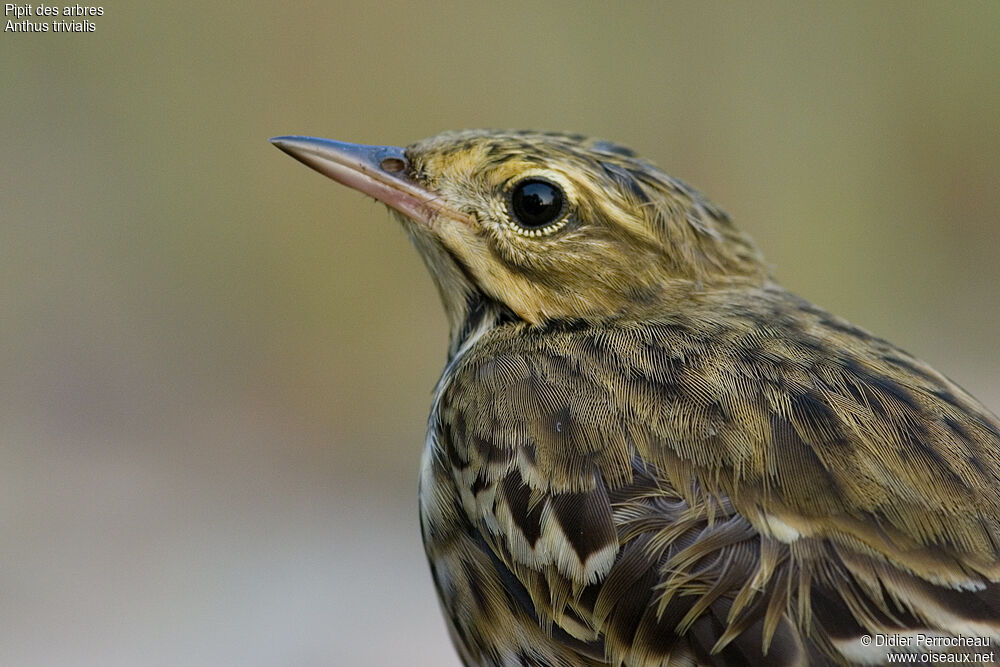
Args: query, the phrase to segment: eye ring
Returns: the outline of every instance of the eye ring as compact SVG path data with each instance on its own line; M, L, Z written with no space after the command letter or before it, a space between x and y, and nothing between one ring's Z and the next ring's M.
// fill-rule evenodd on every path
M561 187L547 179L536 177L528 177L519 181L511 188L509 196L509 206L510 226L520 234L532 237L548 235L560 229L566 222L566 196Z

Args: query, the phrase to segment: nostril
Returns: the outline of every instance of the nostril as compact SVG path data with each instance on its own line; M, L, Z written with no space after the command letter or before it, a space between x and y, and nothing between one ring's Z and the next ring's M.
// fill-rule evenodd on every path
M400 172L405 168L406 164L403 159L392 157L384 158L380 163L380 168L387 172Z

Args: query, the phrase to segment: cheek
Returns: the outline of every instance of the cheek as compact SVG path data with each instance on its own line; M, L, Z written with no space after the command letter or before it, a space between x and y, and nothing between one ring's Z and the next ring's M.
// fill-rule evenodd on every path
M459 262L464 270L476 278L482 277L485 269L495 263L493 252L489 242L483 238L481 231L464 224L448 219L440 219L434 230L440 242Z

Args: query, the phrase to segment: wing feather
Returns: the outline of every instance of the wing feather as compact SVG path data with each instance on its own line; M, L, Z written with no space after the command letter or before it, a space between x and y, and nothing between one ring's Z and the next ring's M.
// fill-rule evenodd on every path
M913 627L948 634L974 633L1000 638L1000 431L995 418L953 383L912 357L812 307L792 317L783 312L790 299L771 288L723 318L713 317L719 305L707 304L699 322L667 317L642 324L610 323L602 327L506 327L485 336L454 369L439 416L448 436L444 442L471 524L488 535L493 553L527 590L540 624L553 623L575 637L600 637L611 663L664 664L682 655L706 657L732 651L817 661L857 659L854 642L859 634Z

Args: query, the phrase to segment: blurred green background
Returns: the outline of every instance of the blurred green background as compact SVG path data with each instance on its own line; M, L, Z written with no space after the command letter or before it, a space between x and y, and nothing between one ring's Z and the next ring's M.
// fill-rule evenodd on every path
M1000 2L952 3L478 3L112 3L90 34L0 34L0 177L0 663L100 665L457 665L437 609L419 539L415 478L432 387L443 364L446 332L436 294L418 257L383 207L293 162L265 141L276 134L312 134L356 142L404 144L446 129L483 126L573 130L629 144L724 207L757 239L782 280L795 291L927 359L997 410L1000 406L1000 38Z

